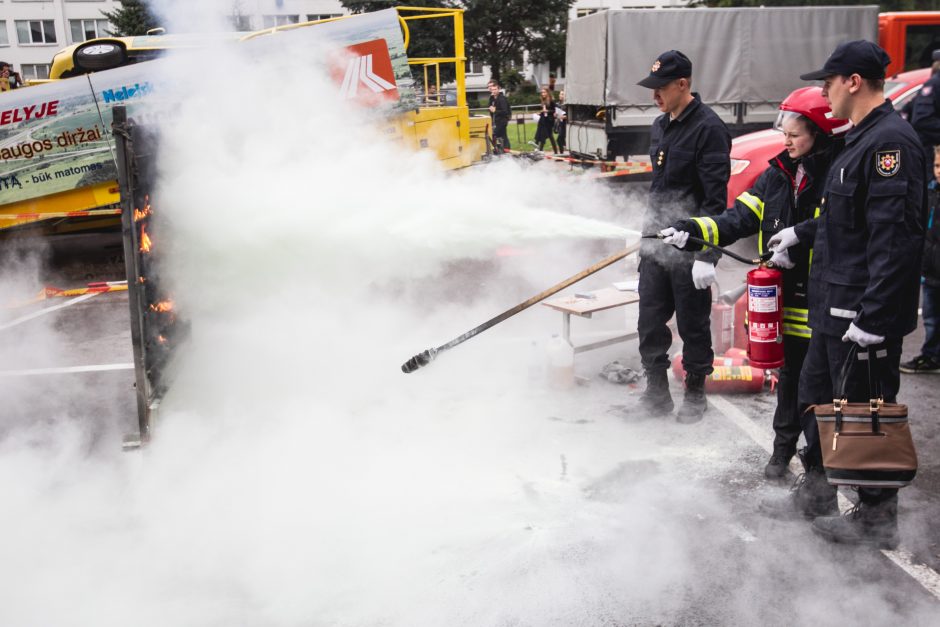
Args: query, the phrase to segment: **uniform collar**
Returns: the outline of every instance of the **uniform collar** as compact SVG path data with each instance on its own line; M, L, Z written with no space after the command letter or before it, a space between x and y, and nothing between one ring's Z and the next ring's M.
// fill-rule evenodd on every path
M693 99L689 104L683 111L674 121L678 122L682 122L698 108L701 103L701 100L699 94L695 92L692 93Z
M874 109L868 114L862 120L858 125L853 127L846 135L846 144L850 144L857 140L865 131L874 125L889 113L895 113L895 110L890 100L886 99L884 103Z
M692 92L693 99L689 104L677 118L672 119L669 114L663 114L663 120L662 127L665 128L672 123L681 123L686 119L700 106L701 102L700 95L696 92Z
M791 175L795 173L799 164L790 157L787 150L783 150L777 155L769 160L769 164L773 167L787 171Z

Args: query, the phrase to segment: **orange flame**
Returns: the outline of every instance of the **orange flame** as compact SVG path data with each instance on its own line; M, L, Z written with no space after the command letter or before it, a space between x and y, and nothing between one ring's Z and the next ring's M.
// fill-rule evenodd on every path
M149 237L146 233L145 229L145 225L141 225L140 236L140 252L149 253L151 249L152 245L151 239Z
M145 201L144 209L142 210L135 208L133 214L133 218L135 222L137 222L143 219L152 214L151 206L149 199L149 195L145 195L144 203Z
M161 344L165 344L167 341L167 339L162 335L158 335L157 337L157 341Z
M172 311L173 307L173 302L170 300L165 300L150 305L150 309L153 311L163 313L167 312Z

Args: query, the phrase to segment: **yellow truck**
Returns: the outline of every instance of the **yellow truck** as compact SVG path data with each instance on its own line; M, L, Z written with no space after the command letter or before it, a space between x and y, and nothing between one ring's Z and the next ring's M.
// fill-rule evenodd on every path
M164 51L205 46L212 38L156 34L142 37L106 37L73 45L56 53L48 82L0 94L0 231L29 229L51 234L117 225L120 201L111 124L111 108L117 105L142 106L158 88L153 65ZM328 41L343 50L343 65L335 73L341 95L350 98L371 97L398 101L384 128L376 129L381 137L402 143L403 149L434 151L444 169L458 169L480 161L485 153L489 117L470 116L466 101L462 9L399 7L378 12L310 22L225 36L240 45L250 46L274 34L298 39L292 46L303 45L305 37ZM407 54L414 22L434 19L449 25L454 38L452 56L409 58ZM441 99L441 67L451 67L456 86L456 103Z

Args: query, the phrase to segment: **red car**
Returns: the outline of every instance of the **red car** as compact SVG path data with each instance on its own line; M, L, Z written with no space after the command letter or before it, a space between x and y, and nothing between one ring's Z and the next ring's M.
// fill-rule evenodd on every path
M774 129L768 129L739 136L733 140L731 152L731 175L728 186L727 207L733 206L735 199L743 192L752 187L758 177L769 166L768 162L784 149L783 133ZM916 94L931 75L931 68L925 68L898 74L886 80L885 87L885 96L892 100L896 110L901 110Z

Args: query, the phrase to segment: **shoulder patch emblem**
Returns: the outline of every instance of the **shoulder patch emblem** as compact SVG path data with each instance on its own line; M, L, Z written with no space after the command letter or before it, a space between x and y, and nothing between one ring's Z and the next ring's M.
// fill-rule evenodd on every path
M875 153L876 166L876 170L878 174L884 177L891 177L897 174L900 169L900 150L889 150L887 151L879 151Z
M927 96L931 94L932 90L932 86L928 85L925 85L921 90L921 94L925 96Z
M651 72L654 73L660 69L661 65L660 61L656 60L652 66L651 68Z

